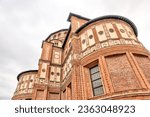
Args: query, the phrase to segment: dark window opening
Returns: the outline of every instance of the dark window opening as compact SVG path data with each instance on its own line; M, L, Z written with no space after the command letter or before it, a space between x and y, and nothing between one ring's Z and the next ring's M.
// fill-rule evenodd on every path
M94 97L95 96L104 94L103 86L101 77L100 72L98 66L98 65L95 66L90 69L91 80L93 92Z

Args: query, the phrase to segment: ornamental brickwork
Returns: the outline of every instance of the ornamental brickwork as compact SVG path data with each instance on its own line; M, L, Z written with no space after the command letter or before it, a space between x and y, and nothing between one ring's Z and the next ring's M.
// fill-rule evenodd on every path
M111 99L115 100L116 99L150 99L150 54L148 50L144 47L137 37L138 33L136 27L133 22L126 18L121 16L112 15L99 17L94 19L89 19L76 14L70 13L68 20L70 23L69 29L63 29L56 32L52 33L43 41L42 46L42 51L38 66L38 70L31 70L20 73L17 77L18 82L16 90L12 98L14 100L96 100L103 99L101 100Z

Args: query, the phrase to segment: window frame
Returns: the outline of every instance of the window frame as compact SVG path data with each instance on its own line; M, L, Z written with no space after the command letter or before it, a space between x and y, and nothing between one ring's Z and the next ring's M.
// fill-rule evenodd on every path
M90 78L91 84L92 88L91 86L93 92L93 96L100 96L104 94L104 87L102 79L101 73L99 69L99 65L98 64L96 65L92 66L94 67L89 68ZM95 87L93 84L95 83L92 83L96 81L98 81L100 84L99 85ZM93 74L94 75L97 74L99 75L99 78L92 78ZM97 93L99 94L96 94L95 89L103 90L100 92ZM91 70L94 68L96 68L97 66L97 71L92 72Z

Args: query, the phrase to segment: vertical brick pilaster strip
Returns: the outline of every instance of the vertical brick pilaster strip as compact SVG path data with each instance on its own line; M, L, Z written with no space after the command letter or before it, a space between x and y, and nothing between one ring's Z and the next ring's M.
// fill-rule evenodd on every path
M118 37L121 38L122 38L122 37L118 29L118 27L117 27L115 22L112 23L112 24L115 30Z
M77 70L76 65L73 66L72 79L72 90L73 88L72 93L72 98L73 100L77 100L77 94L78 96L77 87Z
M77 73L76 71L77 75L77 79L76 83L78 95L77 94L77 99L80 100L82 99L82 93L81 80L81 69L79 64L77 64Z
M66 92L65 90L66 94L66 100L69 100L68 95L68 86L66 84Z
M49 69L49 63L47 63L47 66L45 72L46 72L46 76L45 80L49 85L49 71L50 67Z
M95 42L98 43L99 41L97 33L95 28L92 29L94 36Z
M61 88L60 89L60 96L59 94L60 100L63 100L63 94Z
M81 75L82 85L81 83L82 89L82 99L85 100L87 99L87 93L86 89L87 89L86 83L86 79L84 71L85 68L82 66L81 67L81 71L82 77Z
M77 79L78 83L77 81L78 91L78 99L81 100L82 98L82 96L83 92L82 94L83 90L83 88L82 84L83 86L82 81L82 71L81 73L82 70L81 65L78 65L78 79L77 77L78 81Z
M47 100L48 96L49 91L48 93L48 87L49 86L45 85L44 90L43 100Z
M26 90L28 93L30 81L31 78L28 79L27 77L28 80L25 82L27 83ZM32 95L33 93L33 88L32 90ZM34 84L33 87L34 89ZM34 78L34 80L35 80L35 79Z
M138 76L138 79L140 83L143 88L147 88L150 89L150 85L146 79L145 76L139 66L137 62L132 54L133 53L128 52L128 57L130 54L132 61L133 59L133 62L135 67L132 68L135 68L135 72L140 75L136 75Z
M111 37L109 33L109 29L108 31L107 27L105 23L103 24L102 24L104 31L105 34L107 38L108 39L112 38Z
M77 58L75 59L74 59L72 63L73 63L72 72L72 82L71 80L72 86L72 100L77 100L78 98L78 94L79 96L78 91L78 80L80 79L79 76L80 78L79 74L80 75L78 67L79 67L79 59ZM80 44L81 46L81 41L79 39L78 35L73 35L72 39L71 43L72 41L72 50L73 54L77 54L81 51L81 47Z
M32 100L36 100L37 90L37 88L35 87L32 94Z
M104 89L106 90L104 90L106 94L113 93L114 91L114 90L110 77L106 62L104 57L102 56L100 56L99 59L99 64L101 72L102 78L102 80L104 84Z

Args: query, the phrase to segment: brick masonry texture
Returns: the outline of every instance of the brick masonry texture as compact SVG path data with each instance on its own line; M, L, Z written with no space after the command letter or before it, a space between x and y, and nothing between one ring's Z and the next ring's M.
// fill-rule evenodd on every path
M133 99L131 100L140 99L150 99L150 54L148 50L144 47L137 37L137 30L135 25L128 19L124 17L120 16L105 16L96 18L91 20L76 14L70 13L68 20L70 23L70 29L62 29L50 34L42 43L42 51L38 66L38 70L33 70L25 71L21 73L17 76L18 82L16 89L12 98L14 100L100 100L98 99L105 100ZM98 65L99 72L103 88L103 93L98 95L94 95L94 90L93 85L91 79L90 69Z

